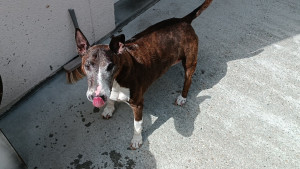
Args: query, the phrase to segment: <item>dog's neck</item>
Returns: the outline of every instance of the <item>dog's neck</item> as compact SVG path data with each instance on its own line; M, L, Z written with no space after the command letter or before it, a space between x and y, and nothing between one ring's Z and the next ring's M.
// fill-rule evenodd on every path
M113 56L114 63L116 64L117 69L114 75L114 80L116 80L121 87L131 88L131 82L135 80L132 78L134 78L136 73L135 68L136 70L135 63L136 62L134 58L127 49L126 46L124 50L121 54L117 54Z

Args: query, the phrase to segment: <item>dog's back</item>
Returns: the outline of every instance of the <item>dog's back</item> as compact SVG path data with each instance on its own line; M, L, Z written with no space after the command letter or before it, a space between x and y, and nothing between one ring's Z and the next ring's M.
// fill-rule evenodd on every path
M198 43L198 38L192 26L191 27L191 22L205 10L210 4L213 0L206 0L203 4L187 15L182 18L173 18L162 21L156 24L151 26L128 40L125 44L127 50L136 62L136 67L139 67L139 65L144 65L139 68L143 73L135 76L138 81L139 78L141 83L143 81L146 83L152 82L167 71L169 67L181 61L182 61L185 70L187 65L196 65L197 61Z
M165 20L154 25L133 37L131 40L126 41L125 45L128 51L135 59L137 63L142 65L143 73L140 78L145 79L145 75L147 78L154 77L150 80L154 80L161 75L165 73L169 67L185 59L185 57L189 57L189 52L194 50L197 54L198 46L198 38L193 28L190 23L185 22L182 18L173 18L171 19ZM194 53L193 60L197 59L196 58Z

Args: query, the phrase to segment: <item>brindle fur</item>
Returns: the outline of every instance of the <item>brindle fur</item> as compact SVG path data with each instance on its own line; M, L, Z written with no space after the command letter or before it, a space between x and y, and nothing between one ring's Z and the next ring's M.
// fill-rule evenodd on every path
M97 45L90 47L87 40L79 29L76 30L76 39L78 52L82 57L82 66L83 70L92 69L91 66L95 67L104 66L108 63L113 63L114 65L113 72L109 81L111 86L114 78L118 82L120 86L130 89L130 99L128 102L132 108L134 113L134 117L136 121L142 120L142 113L144 100L143 96L150 85L173 65L181 61L185 72L185 77L184 86L182 92L182 97L186 98L191 84L192 76L195 70L197 64L198 42L198 38L191 24L192 20L196 18L202 11L208 7L212 0L206 0L202 5L186 16L182 18L174 18L162 21L148 28L125 42L125 35L120 35L112 38L110 45ZM97 88L97 85L95 81L96 75L89 75L97 72L94 71L89 71L88 82L89 80L89 87Z

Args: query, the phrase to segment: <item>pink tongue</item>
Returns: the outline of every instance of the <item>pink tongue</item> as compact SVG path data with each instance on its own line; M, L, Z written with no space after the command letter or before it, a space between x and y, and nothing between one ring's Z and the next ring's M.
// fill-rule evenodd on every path
M101 97L94 97L93 102L93 104L94 106L99 108L103 106L105 103Z

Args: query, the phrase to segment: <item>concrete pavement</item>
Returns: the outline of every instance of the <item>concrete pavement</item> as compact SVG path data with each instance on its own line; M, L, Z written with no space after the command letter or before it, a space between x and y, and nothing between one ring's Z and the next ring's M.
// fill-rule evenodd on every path
M175 66L151 86L145 96L144 119L144 144L138 151L132 151L128 149L133 132L133 116L130 107L123 103L118 103L116 112L111 120L104 120L100 117L101 111L94 110L91 103L86 100L87 83L85 78L74 85L67 85L63 71L58 73L53 79L25 101L19 104L4 118L0 121L0 126L16 149L30 168L171 168L300 168L300 29L300 1L296 0L276 1L244 0L216 1L194 21L193 25L199 38L198 64L185 107L179 107L172 104L181 91L183 84L183 70L180 64ZM201 1L166 1L162 0L127 25L122 30L127 39L158 21L172 17L182 17L200 5Z

